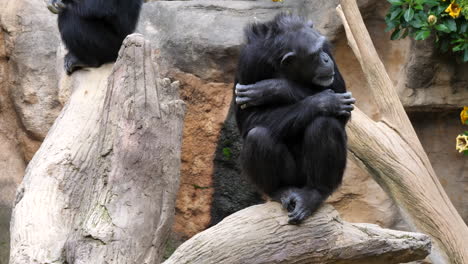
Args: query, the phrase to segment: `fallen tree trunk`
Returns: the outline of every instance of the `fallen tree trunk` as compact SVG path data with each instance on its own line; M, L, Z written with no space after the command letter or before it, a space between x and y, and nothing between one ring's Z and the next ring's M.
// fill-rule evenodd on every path
M374 47L367 31L355 0L340 0L342 8L337 8L345 26L349 44L359 61L366 77L372 94L380 113L380 118L375 122L358 109L354 111L348 126L350 156L356 160L359 165L370 173L374 178L393 199L400 208L406 221L418 231L430 235L433 241L433 251L430 256L433 263L445 264L450 263L464 264L468 263L468 228L450 201L438 179L406 113L395 89Z
M290 263L317 263L326 264L330 263L355 264L387 264L407 262L422 259L429 254L431 245L429 237L422 234L383 229L375 225L369 224L353 224L342 221L335 210L329 205L324 206L316 213L299 226L288 224L288 216L278 203L270 202L265 204L250 207L233 214L215 226L196 235L180 246L164 264L215 263L249 263L253 264Z
M47 263L120 263L154 263L160 261L164 244L172 223L180 168L180 152L184 111L184 103L178 99L178 86L166 80L159 80L151 58L151 46L141 35L133 34L125 40L117 61L113 67L109 65L96 69L88 69L74 73L68 81L73 87L71 97L28 167L25 177L17 193L11 225L11 247L10 264Z

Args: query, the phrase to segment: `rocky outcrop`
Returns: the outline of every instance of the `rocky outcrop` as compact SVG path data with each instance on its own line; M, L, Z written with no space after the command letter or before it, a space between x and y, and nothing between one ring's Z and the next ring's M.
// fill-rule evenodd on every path
M405 73L397 88L404 104L409 110L418 111L426 111L433 112L441 109L452 110L460 108L460 106L468 104L468 64L464 63L456 62L455 57L445 54L440 54L431 40L423 42L413 42L411 46L411 52L404 70Z

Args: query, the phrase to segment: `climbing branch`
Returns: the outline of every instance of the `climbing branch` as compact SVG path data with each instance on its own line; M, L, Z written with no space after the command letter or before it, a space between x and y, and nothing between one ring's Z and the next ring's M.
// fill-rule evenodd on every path
M352 119L348 126L349 148L352 156L362 168L366 169L387 192L399 206L405 218L416 230L430 235L434 243L433 252L430 257L433 263L468 263L468 228L452 204L441 185L418 138L406 113L395 89L376 51L362 18L355 0L340 0L341 7L336 8L345 25L349 25L347 32L348 41L360 63L369 85L371 93L379 109L381 119L373 121L358 109L354 111Z
M215 263L253 263L257 264L282 263L319 263L323 264L334 263L361 264L400 263L423 259L430 251L431 242L428 236L422 234L405 232L383 229L375 225L367 224L353 224L342 221L335 210L329 205L325 206L299 226L289 225L287 215L278 203L272 202L250 207L231 215L215 226L198 234L180 246L164 264Z

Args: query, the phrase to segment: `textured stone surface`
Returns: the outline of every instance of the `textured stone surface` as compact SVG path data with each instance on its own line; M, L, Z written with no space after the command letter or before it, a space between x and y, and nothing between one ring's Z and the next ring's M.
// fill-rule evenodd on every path
M413 41L411 47L411 55L405 67L405 73L397 88L403 103L407 109L433 111L439 109L456 109L468 104L468 63L461 64L456 62L454 57L441 54L435 48L431 38L430 41L420 42Z
M29 139L22 129L20 122L17 118L14 106L10 96L8 82L8 63L9 55L7 51L5 38L8 34L0 26L0 264L7 264L9 252L9 227L12 204L16 190L24 174L25 166L25 160L29 160L31 156L37 149L37 143ZM1 0L0 5L3 6Z
M6 0L6 6L2 13L2 26L9 36L8 42L10 55L9 66L10 70L9 77L10 91L18 114L25 129L32 137L42 140L45 136L62 107L57 98L57 80L55 56L59 42L59 36L56 24L56 16L50 13L46 7L44 1L24 0Z
M409 116L416 130L424 148L428 155L441 183L452 202L466 223L468 223L468 157L459 153L455 149L455 138L462 132L468 130L468 126L463 126L460 121L459 116L459 110L455 111L449 111L443 112L439 111L431 112L411 112Z

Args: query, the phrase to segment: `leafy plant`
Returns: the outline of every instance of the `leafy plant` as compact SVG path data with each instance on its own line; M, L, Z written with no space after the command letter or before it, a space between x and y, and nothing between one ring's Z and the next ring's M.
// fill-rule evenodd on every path
M408 36L412 37L416 40L424 40L433 35L437 46L443 53L450 52L459 58L462 62L468 62L468 0L386 0L392 4L385 18L387 26L386 32L394 30L391 35L391 40L401 39Z
M222 150L224 158L227 160L230 160L232 156L232 150L228 147L224 147Z

